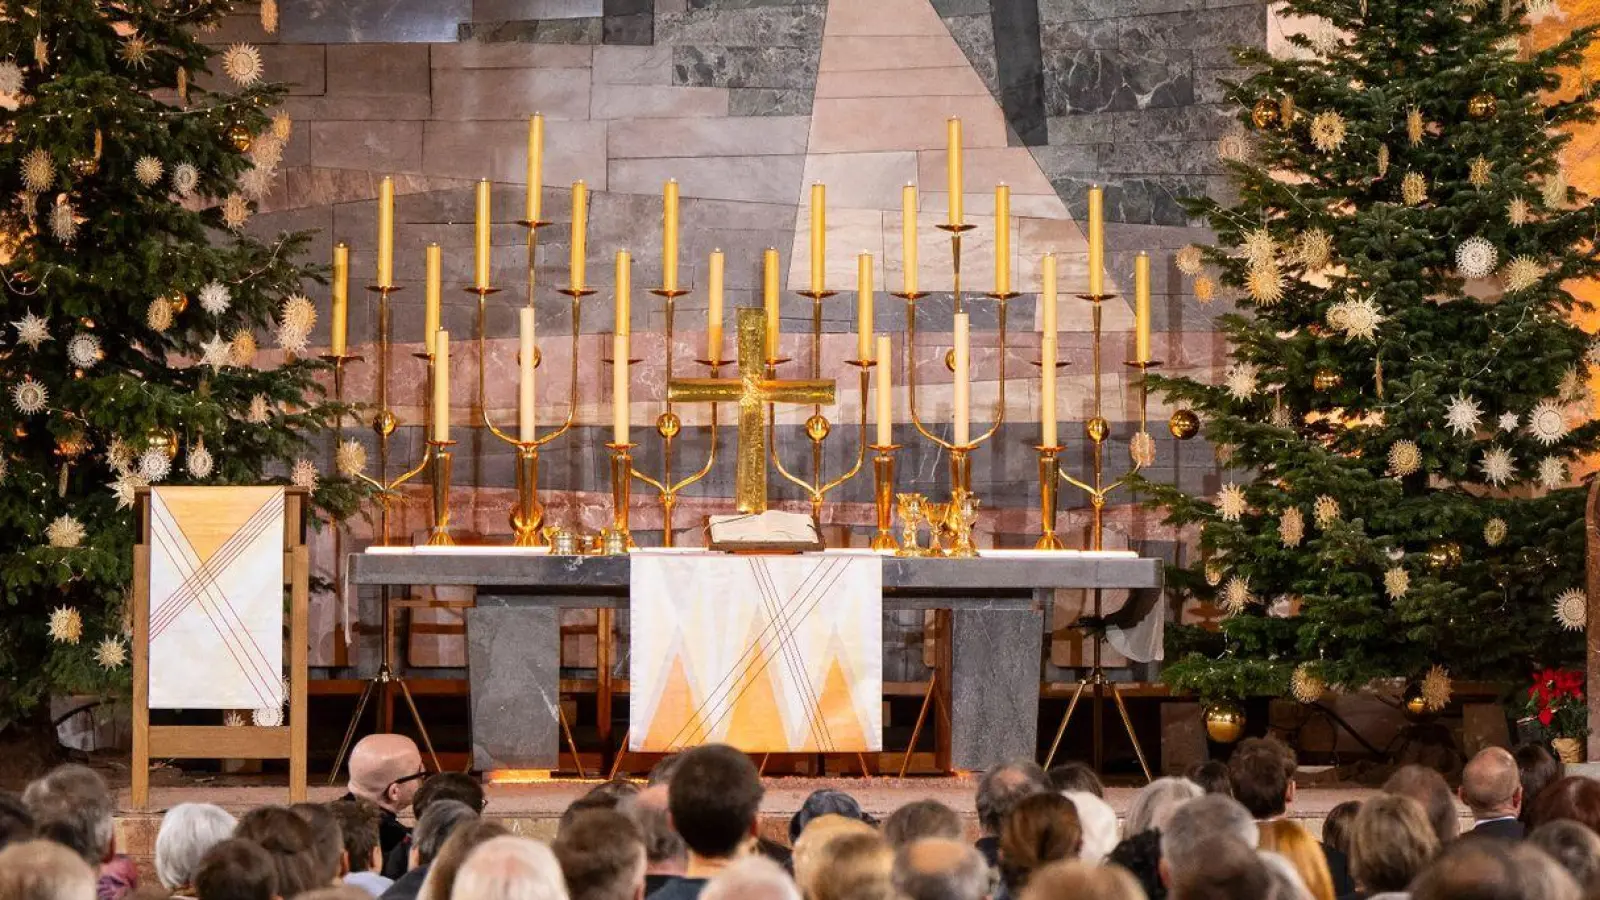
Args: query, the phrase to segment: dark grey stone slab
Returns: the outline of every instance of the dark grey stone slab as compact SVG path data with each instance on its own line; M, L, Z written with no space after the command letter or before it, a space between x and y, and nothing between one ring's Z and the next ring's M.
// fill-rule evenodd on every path
M989 10L972 15L946 17L944 21L952 36L964 52L968 60L992 95L998 97L1002 88L999 75L994 25ZM1032 2L1032 0L1020 0L1020 2ZM1010 3L1015 0L1003 0Z
M514 42L519 43L599 44L603 35L603 17L575 18L466 23L459 27L458 40L488 43Z
M656 18L656 39L658 43L677 46L690 45L715 46L813 48L820 47L824 12L823 7L812 5L786 5L731 9L695 9L680 13L661 13Z
M742 88L732 88L729 95L730 116L780 116L809 115L812 109L814 89Z
M473 768L482 771L506 768L554 769L558 764L560 733L559 706L559 677L560 631L557 611L553 609L518 609L480 606L466 611L466 634L471 702Z
M1030 146L1048 143L1044 98L1043 62L1041 55L1040 24L1037 0L994 0L991 12L993 54L996 60L1000 102L1008 123L1022 144Z
M1080 49L1045 58L1045 97L1048 115L1063 115L1079 112L1098 112L1186 106L1194 103L1192 52L1185 50L1123 47L1119 49Z
M458 27L471 18L471 0L353 0L331 4L325 0L282 0L278 41L285 43L414 42L455 41Z
M1037 752L1038 691L1041 649L1042 613L1031 608L1025 610L961 608L952 613L952 655L951 692L952 710L951 765L958 770L982 770L999 763L1020 758L1033 759Z
M678 46L673 48L673 83L677 85L740 88L763 88L813 91L817 78L819 51L815 49L771 46Z

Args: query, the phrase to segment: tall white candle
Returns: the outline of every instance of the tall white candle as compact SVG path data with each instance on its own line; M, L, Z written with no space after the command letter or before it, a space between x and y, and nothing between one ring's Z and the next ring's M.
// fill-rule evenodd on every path
M535 439L536 426L535 411L535 320L533 308L525 306L519 309L520 327L519 340L519 441L530 442Z
M442 443L449 440L450 397L449 358L449 336L446 330L440 329L435 336L433 360L434 375L433 392L433 441Z
M1043 286L1041 295L1042 313L1041 358L1041 444L1045 446L1056 446L1058 438L1057 425L1056 384L1058 282L1057 258L1053 253L1044 257L1042 266Z
M918 289L917 205L918 201L916 185L908 183L902 188L902 255L903 259L902 292L906 294L915 294Z
M954 376L953 388L954 410L954 443L963 446L969 443L970 396L970 328L968 313L959 313L954 316Z
M707 342L707 359L714 364L719 363L723 339L724 316L723 312L725 272L725 255L718 248L711 253L708 277L708 292L709 296Z
M616 332L613 337L613 443L623 446L629 442L630 413L629 406L629 335L623 332Z
M873 348L874 312L874 288L873 259L870 253L862 252L858 257L858 337L857 360L866 361L872 358Z
M889 446L893 443L892 371L891 341L887 335L877 335L876 340L876 443L880 446Z

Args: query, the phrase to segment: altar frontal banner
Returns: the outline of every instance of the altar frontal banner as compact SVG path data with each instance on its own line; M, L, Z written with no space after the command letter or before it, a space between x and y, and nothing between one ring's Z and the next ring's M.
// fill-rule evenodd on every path
M149 704L150 708L235 709L281 708L283 703L284 551L284 490L280 487L173 487L152 489L150 501Z
M714 554L644 554L632 554L630 597L630 751L671 752L707 742L726 743L748 752L876 752L882 749L882 567L876 555L729 556Z

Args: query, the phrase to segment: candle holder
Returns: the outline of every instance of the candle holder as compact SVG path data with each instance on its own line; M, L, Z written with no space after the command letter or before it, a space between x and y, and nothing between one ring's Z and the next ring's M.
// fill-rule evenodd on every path
M610 472L612 489L613 509L612 531L624 535L628 550L636 549L629 525L630 488L633 471L631 451L638 444L609 442L604 445L610 452Z
M452 440L439 441L428 440L432 461L432 489L433 523L427 545L432 546L451 546L456 543L449 532L450 516L449 498L451 483L453 452L449 449L457 443Z
M675 441L683 426L669 394L665 409L656 420L655 429L662 442L662 474L658 480L634 468L631 475L656 490L662 510L663 547L675 547L674 514L680 492L707 477L715 462L717 451L718 405L712 402L710 416L710 448L706 462L700 469L680 480L674 480L673 471ZM665 361L667 382L672 382L675 360L675 302L677 298L689 294L688 290L663 287L648 292L665 300ZM720 361L699 360L710 369L710 377L719 378Z
M900 550L900 545L892 532L895 477L895 453L903 447L896 444L874 444L870 447L874 452L873 464L874 476L874 494L877 530L870 544L871 549L878 552L888 552Z
M1065 546L1056 533L1057 521L1057 487L1058 455L1065 448L1059 445L1036 445L1034 449L1039 453L1040 511L1042 534L1034 545L1036 550L1064 550Z
M376 407L372 425L378 439L377 477L371 477L362 472L353 473L361 480L375 489L378 498L380 517L379 544L386 547L392 543L392 514L399 497L398 488L418 475L426 468L429 458L426 450L416 465L393 478L389 477L390 441L400 422L389 402L388 379L392 355L390 295L402 289L393 285L370 285L367 290L379 294L377 347L378 371Z
M813 415L806 420L805 429L812 446L812 477L809 481L792 474L784 464L777 450L777 441L771 441L769 454L779 474L805 492L810 502L813 520L820 526L822 509L827 494L853 479L862 469L869 444L867 402L871 371L876 364L875 360L850 360L846 363L859 369L860 399L859 433L860 437L856 460L848 470L832 480L824 480L824 443L831 434L831 424L823 414L821 404L814 406ZM821 299L832 294L824 291L819 297L812 292L802 292L814 299L812 379L820 379ZM769 429L775 428L775 404L769 404Z

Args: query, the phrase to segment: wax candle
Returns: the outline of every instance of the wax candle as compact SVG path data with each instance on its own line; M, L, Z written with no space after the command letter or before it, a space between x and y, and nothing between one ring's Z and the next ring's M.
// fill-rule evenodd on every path
M953 117L948 120L947 147L947 168L949 200L949 224L956 225L963 224L963 190L964 184L962 150L962 124L959 118Z
M995 197L995 294L1004 295L1011 293L1011 239L1010 190L1008 185L1003 183L996 186Z
M381 181L378 202L378 237L377 286L382 287L393 287L394 221L394 185L392 177L386 175Z
M1088 258L1089 294L1099 296L1104 294L1104 252L1103 189L1099 186L1092 186L1088 192Z
M475 274L474 287L479 290L487 290L490 286L492 212L491 211L491 185L487 179L481 179L477 184L475 222Z
M542 214L542 180L544 137L544 120L542 115L536 113L529 118L528 140L527 189L525 217L528 222L540 222Z
M1135 361L1144 363L1151 361L1151 319L1150 296L1150 259L1148 253L1141 252L1136 256L1135 275L1135 312L1136 324Z
M679 207L679 186L676 180L668 180L664 189L663 254L663 289L667 291L676 291L678 286Z
M613 444L626 445L629 441L630 416L629 401L629 362L630 347L629 334L622 332L613 334Z
M720 363L720 354L723 342L725 261L724 254L719 248L711 253L708 276L708 297L707 359L714 364Z
M858 257L858 341L857 360L866 361L873 359L874 304L873 259L870 253L862 252Z
M777 358L780 335L779 257L777 249L769 248L764 252L763 275L763 302L765 313L766 335L766 352L769 360Z
M536 355L534 310L530 305L519 308L520 331L519 340L519 440L526 443L535 440L535 363Z
M918 284L917 209L918 199L916 185L909 183L902 188L902 255L903 259L902 292L909 295L917 292Z
M587 191L586 184L581 180L574 183L572 187L572 215L570 253L570 271L573 290L581 290L586 288L586 251Z
M954 443L960 447L969 443L970 385L970 342L969 317L967 313L959 313L954 316L954 376L953 389L954 411Z
M615 259L615 329L618 333L631 334L631 254L625 250L618 250Z
M432 243L425 250L425 299L424 322L424 346L427 353L431 355L434 351L434 341L441 324L441 274L442 270L441 249L437 243Z
M345 356L347 348L349 272L349 246L341 241L334 247L332 264L330 342L330 354L336 357Z
M1058 273L1057 258L1053 253L1044 257L1042 264L1042 274L1043 282L1040 301L1042 306L1041 363L1041 446L1057 446L1058 432L1056 393L1057 358L1058 354L1057 310L1058 304Z
M876 340L876 443L880 446L889 446L893 443L892 375L891 341L887 335L877 335Z
M432 357L433 377L433 441L442 443L449 440L450 396L449 361L449 337L447 331L440 329L434 337L434 352Z
M821 183L814 183L811 187L810 276L810 292L820 293L825 290L826 227L826 203L825 186Z

